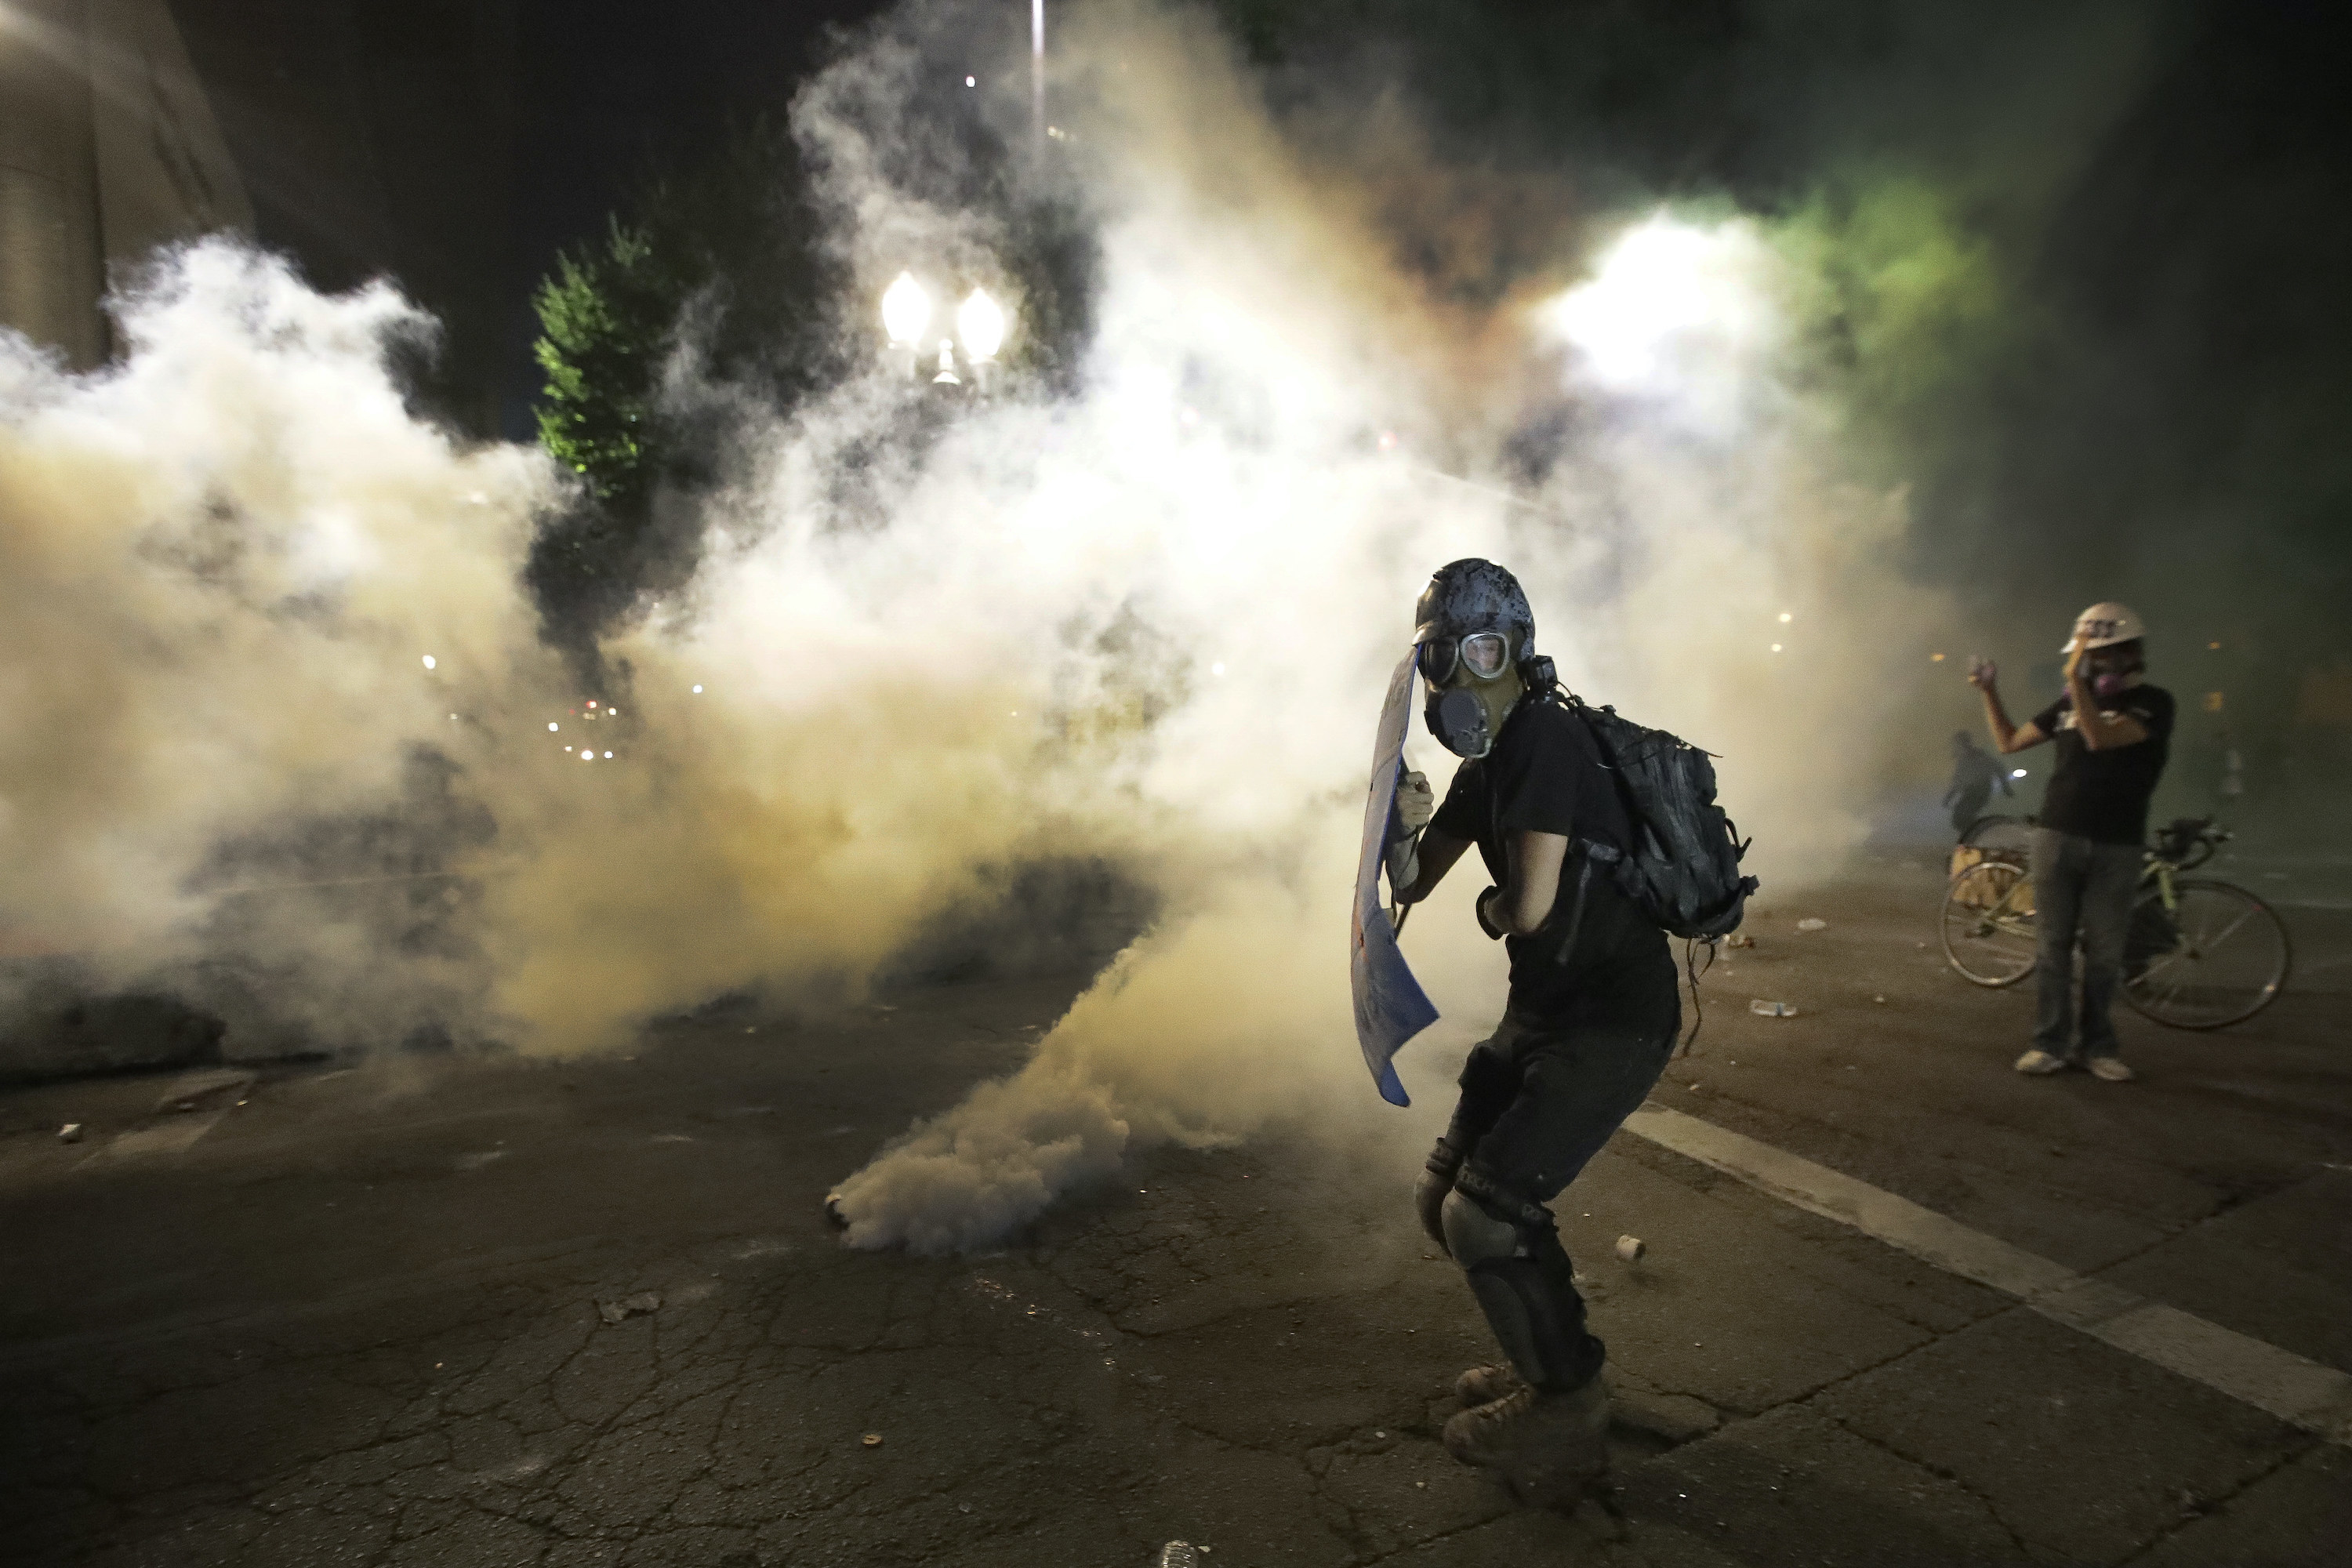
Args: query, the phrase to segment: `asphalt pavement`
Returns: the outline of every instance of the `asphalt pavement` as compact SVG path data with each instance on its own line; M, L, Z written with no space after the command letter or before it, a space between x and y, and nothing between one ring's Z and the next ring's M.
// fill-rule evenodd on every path
M1408 1197L1426 1131L1275 1133L1224 1151L1150 1152L991 1256L933 1259L844 1250L822 1219L823 1192L897 1131L1020 1062L1084 977L936 986L835 1014L718 1014L650 1031L632 1058L568 1065L430 1058L56 1083L0 1099L0 1561L35 1564L952 1564L1141 1568L1180 1538L1222 1565L2134 1563L2163 1568L2344 1563L2352 1546L2352 911L2294 908L2300 973L2270 1013L2218 1037L2121 1024L2139 1083L2015 1076L2032 1002L1962 984L1934 951L1935 872L1891 863L1763 908L1706 981L1707 1025L1645 1109L1557 1205L1620 1392L1614 1471L1572 1514L1525 1510L1437 1445L1453 1375L1492 1352L1461 1277L1418 1235ZM1414 1060L1408 1074L1427 1122L1449 1062ZM1750 998L1790 1002L1794 1016L1756 1016Z

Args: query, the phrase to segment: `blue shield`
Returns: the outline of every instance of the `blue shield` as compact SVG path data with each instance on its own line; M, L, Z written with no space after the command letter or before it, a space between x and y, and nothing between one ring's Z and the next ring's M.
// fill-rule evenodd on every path
M1383 854L1398 783L1403 771L1402 751L1416 678L1415 649L1409 649L1392 676L1378 728L1363 827L1351 932L1351 980L1356 1026L1364 1059L1383 1099L1397 1107L1410 1102L1391 1063L1399 1049L1440 1016L1404 961L1381 890Z

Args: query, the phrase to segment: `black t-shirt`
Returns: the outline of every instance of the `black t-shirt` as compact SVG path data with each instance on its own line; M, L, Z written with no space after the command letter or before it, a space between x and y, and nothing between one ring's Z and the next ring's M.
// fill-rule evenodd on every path
M2054 740L2057 760L2040 816L2041 826L2103 843L2137 845L2145 843L2149 801L2167 761L2176 710L2173 697L2161 688L2139 684L2122 692L2104 712L2135 717L2147 731L2148 739L2132 745L2094 752L2083 742L2070 692L2032 719L2033 724Z
M1550 918L1535 933L1506 938L1511 962L1511 1005L1514 1011L1541 1018L1585 1009L1580 1005L1627 992L1649 999L1661 973L1670 992L1676 982L1664 934L1617 890L1605 866L1593 866L1573 951L1559 962L1585 858L1576 841L1596 839L1622 849L1631 839L1630 825L1614 784L1583 721L1557 701L1528 699L1514 709L1486 758L1463 763L1431 825L1435 831L1476 844L1492 880L1499 886L1507 879L1507 838L1517 831L1551 832L1571 839Z

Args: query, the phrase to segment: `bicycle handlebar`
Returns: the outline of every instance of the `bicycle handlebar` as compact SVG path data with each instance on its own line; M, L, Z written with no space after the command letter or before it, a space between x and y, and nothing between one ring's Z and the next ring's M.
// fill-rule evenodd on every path
M2179 868L2189 868L2210 859L2221 845L2233 837L2230 831L2217 826L2210 816L2203 818L2180 818L2157 832L2148 852Z

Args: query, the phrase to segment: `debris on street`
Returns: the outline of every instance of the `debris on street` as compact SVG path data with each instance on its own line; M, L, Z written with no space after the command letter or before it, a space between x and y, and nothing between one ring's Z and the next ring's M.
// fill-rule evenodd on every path
M1826 929L1828 922L1823 919L1809 917L1797 921L1797 930L1807 932L1815 931Z
M617 1325L632 1316L651 1314L660 1308L662 1301L660 1294L649 1291L599 1304L599 1314L607 1325Z
M864 1435L862 1440L862 1446L869 1448L879 1447L883 1442L883 1436L878 1433L870 1432Z
M1756 947L1756 939L1751 935L1734 933L1726 937L1723 943L1727 948L1740 949L1752 949Z
M1181 1539L1164 1543L1155 1561L1155 1568L1198 1568L1199 1559L1196 1548Z
M1621 1235L1614 1246L1615 1254L1620 1260L1630 1264L1639 1260L1646 1254L1646 1243L1640 1238L1630 1235Z
M69 1122L61 1126L58 1132L59 1142L69 1144L79 1142L84 1136L84 1124L79 1122Z
M1787 1002L1752 999L1749 1005L1750 1012L1760 1016L1778 1017L1789 1017L1797 1016L1798 1011L1794 1005Z

